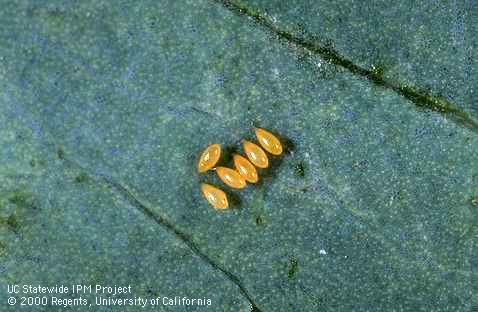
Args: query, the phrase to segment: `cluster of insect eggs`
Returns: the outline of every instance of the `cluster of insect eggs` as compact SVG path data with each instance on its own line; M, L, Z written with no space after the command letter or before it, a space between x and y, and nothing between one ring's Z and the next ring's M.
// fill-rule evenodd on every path
M227 185L233 188L241 189L246 187L248 183L258 183L259 177L256 168L267 168L269 164L268 156L264 150L273 155L280 155L283 151L282 145L278 138L268 131L260 128L255 128L255 133L260 146L252 142L245 140L243 142L243 147L247 157L237 154L232 155L235 169L219 166L215 167L221 156L221 144L213 144L208 146L201 155L198 164L198 172L203 173L209 170L215 170L220 179ZM226 193L220 189L210 184L202 183L201 187L203 195L212 206L217 209L225 209L229 207L229 204Z

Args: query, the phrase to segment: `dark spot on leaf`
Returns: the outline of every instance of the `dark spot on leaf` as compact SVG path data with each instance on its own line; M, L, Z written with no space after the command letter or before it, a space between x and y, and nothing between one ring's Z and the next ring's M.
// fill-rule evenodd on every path
M256 217L255 221L256 225L260 226L265 224L265 221L262 216L260 216L260 215Z
M364 159L366 160L356 160L352 163L352 167L356 169L366 169L369 165L369 164L368 160Z
M28 207L32 205L32 199L30 195L25 192L21 191L16 191L10 196L9 200L10 202L18 207L22 207L24 208Z
M289 258L288 269L288 277L289 279L293 279L295 276L299 269L299 265L298 261L295 257L291 257Z
M8 229L16 233L24 222L24 216L33 210L38 209L31 194L23 190L18 190L11 193L8 197L8 202L15 206L14 209L8 217L4 218L0 218L0 224L8 227Z
M35 167L36 166L36 162L33 158L32 161L31 159L29 163L31 167Z
M58 159L59 159L63 160L65 156L65 153L62 147L59 147L57 150L57 155Z
M16 211L24 212L27 210L36 210L37 206L32 195L33 194L31 194L24 190L17 190L19 191L12 192L12 194L8 199L8 201L16 206Z
M242 202L240 198L237 194L231 192L227 192L227 195L230 207L235 209L239 209L241 208L241 204Z
M302 161L294 165L294 173L298 176L303 178L305 176L306 166Z
M87 174L83 172L81 173L74 178L74 182L77 183L82 183L87 182L89 178Z
M238 151L237 147L233 146L225 146L222 151L221 158L218 163L218 165L222 165L221 164L228 166L231 166L232 164L233 158L233 154L238 153Z
M106 104L107 100L106 102L106 97L102 95L99 95L95 97L95 100L97 104L102 105Z
M7 218L6 223L12 230L12 231L17 232L17 231L19 227L19 220L18 220L16 215L14 213Z
M295 143L290 139L286 137L282 136L278 137L283 145L285 155L286 154L291 154L296 148Z

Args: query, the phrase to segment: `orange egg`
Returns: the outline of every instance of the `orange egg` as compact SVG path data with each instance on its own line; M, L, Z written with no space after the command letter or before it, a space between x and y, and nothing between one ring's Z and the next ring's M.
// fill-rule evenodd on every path
M202 182L201 187L204 196L212 206L216 209L227 209L229 205L228 206L228 201L227 196L224 191L216 187L209 184L203 183Z
M215 166L219 159L221 154L221 145L219 144L212 144L207 147L203 152L199 160L198 165L198 172L201 173L205 172L209 170Z
M271 133L263 129L259 128L255 128L255 133L258 140L261 146L268 152L274 155L278 155L282 154L283 150L282 145L278 138Z
M259 179L258 174L256 169L250 161L244 157L240 155L236 154L234 154L233 158L236 169L247 181L248 182L252 183L256 183Z
M243 142L243 146L246 154L249 159L256 167L263 168L267 168L269 165L268 157L261 147L249 141L245 140Z
M246 180L237 171L230 168L224 167L217 167L216 170L219 177L223 182L233 188L236 188L241 189L246 187Z

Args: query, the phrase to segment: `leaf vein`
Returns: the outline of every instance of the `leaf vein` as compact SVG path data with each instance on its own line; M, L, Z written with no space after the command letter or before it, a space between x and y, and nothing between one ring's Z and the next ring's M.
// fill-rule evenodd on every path
M226 0L212 0L220 4L230 11L240 16L251 18L255 23L271 33L295 46L303 48L311 53L319 56L326 61L332 64L342 67L357 76L364 78L377 85L393 91L402 96L411 102L418 108L424 108L439 113L445 117L450 119L458 125L466 128L478 134L478 119L470 113L445 98L423 88L409 84L405 84L383 77L382 73L362 67L342 55L332 47L328 45L326 46L284 30L275 25L273 21L259 11L242 4L238 1Z

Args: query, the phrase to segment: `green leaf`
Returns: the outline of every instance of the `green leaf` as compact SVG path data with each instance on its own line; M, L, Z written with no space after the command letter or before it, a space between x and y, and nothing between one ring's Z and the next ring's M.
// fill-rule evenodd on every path
M478 307L477 285L478 112L473 94L477 76L472 57L477 17L471 3L409 4L384 1L375 4L352 1L129 1L32 2L4 1L0 15L0 255L0 284L5 285L74 285L131 286L131 294L115 295L89 293L81 295L95 305L95 297L160 299L161 305L147 310L169 311L173 307L163 304L163 297L211 299L211 306L177 305L175 311L468 311ZM222 143L226 166L233 151L242 152L241 139L254 139L253 126L261 126L279 135L287 150L281 157L271 157L271 168L259 171L261 182L241 190L230 190L211 172L198 176L195 165L202 150L211 143ZM226 191L233 206L226 211L215 211L201 195L200 182L212 183ZM9 311L18 311L21 294L9 294L5 287L0 293L0 302ZM93 307L99 311L146 311L136 305ZM4 304L11 295L18 299L16 307ZM42 311L57 311L61 307L48 305ZM86 311L92 307L76 306L71 310ZM59 298L79 298L71 292Z

